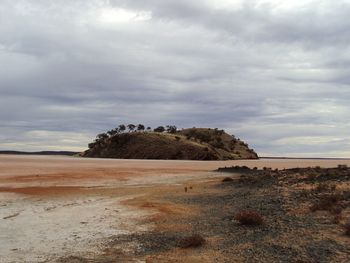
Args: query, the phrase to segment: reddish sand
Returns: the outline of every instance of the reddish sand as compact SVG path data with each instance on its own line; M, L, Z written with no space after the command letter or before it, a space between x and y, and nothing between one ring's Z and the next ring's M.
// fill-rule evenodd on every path
M139 176L163 174L181 174L186 175L190 172L196 173L212 171L220 167L239 165L245 165L252 168L255 167L261 168L266 167L283 169L281 168L287 168L317 166L326 167L335 167L339 164L345 164L350 165L350 160L345 160L331 159L327 160L309 159L271 159L249 160L223 161L190 161L168 160L131 160L82 158L59 156L32 156L10 155L0 155L0 187L2 183L13 182L15 187L17 183L27 183L40 182L40 183L52 181L65 184L69 182L83 182L87 180L104 180L108 179L127 180Z

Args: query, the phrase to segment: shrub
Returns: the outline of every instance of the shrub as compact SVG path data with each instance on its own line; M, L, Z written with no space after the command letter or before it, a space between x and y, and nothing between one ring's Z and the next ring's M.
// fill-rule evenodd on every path
M316 192L332 191L335 191L336 189L336 185L334 184L323 183L319 183L315 189Z
M224 182L231 182L234 180L230 177L226 177L221 181Z
M241 175L238 181L241 183L250 184L255 184L259 182L259 180L257 176L249 175Z
M345 234L348 236L350 236L350 222L346 224L345 227Z
M311 171L307 176L307 180L310 181L315 181L317 178L317 174L315 174L315 173Z
M214 147L217 148L224 148L224 143L220 141L221 142L217 141L211 141L209 144Z
M333 218L332 223L337 224L339 224L341 222L342 216L341 214L336 214Z
M233 217L243 225L262 225L263 223L263 219L261 215L257 212L253 211L242 211L238 213Z
M340 164L336 167L341 170L345 170L348 169L347 165L345 165L347 164L343 165Z
M196 235L189 236L182 239L178 242L179 247L184 248L193 248L202 246L205 242L205 240L201 235L195 234Z
M340 213L342 209L338 204L341 199L342 199L341 195L337 194L328 194L320 197L320 199L311 206L310 209L312 211L322 210L331 212L335 214L339 214Z
M306 260L308 261L301 260L297 260L296 263L319 263L318 261L314 261Z
M196 132L194 135L196 138L203 142L208 142L206 143L210 142L211 139L211 135L209 133L205 132Z

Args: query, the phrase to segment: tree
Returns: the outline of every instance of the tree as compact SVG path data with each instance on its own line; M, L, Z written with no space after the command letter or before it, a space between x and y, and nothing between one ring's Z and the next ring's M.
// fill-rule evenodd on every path
M119 125L119 130L120 132L124 132L126 130L126 126L124 124L120 124L122 125Z
M156 128L155 127L154 132L160 132L161 133L165 131L165 128L162 126L160 126Z
M93 143L95 145L101 146L104 145L105 140L110 137L105 133L100 133L102 134L98 134L96 137L96 138ZM90 146L93 147L93 145Z
M134 130L136 127L134 124L128 124L127 126L130 132Z
M97 143L93 142L88 144L88 148L91 149L95 147L96 144Z
M119 133L119 129L117 128L107 131L107 133L109 136L113 136Z
M147 131L151 131L153 129L151 127L147 127Z
M177 127L173 125L167 125L166 127L166 131L169 133L176 133L177 129Z
M137 126L137 130L140 131L144 131L145 130L145 126L141 124L138 124Z
M98 134L96 137L96 139L100 140L104 140L108 138L108 135L105 133L100 133L102 134Z
M107 134L110 136L114 135L113 134L113 129L108 131L107 130Z

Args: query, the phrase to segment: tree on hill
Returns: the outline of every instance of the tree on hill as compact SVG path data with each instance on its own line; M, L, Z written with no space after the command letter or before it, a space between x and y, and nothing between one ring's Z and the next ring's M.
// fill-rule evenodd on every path
M137 127L133 124L128 124L127 126L130 132L135 131L133 130Z
M119 133L119 129L117 128L107 131L107 133L109 136L113 136Z
M151 127L147 127L147 131L151 131L153 129Z
M217 135L221 136L224 132L224 130L220 130L217 128L215 128L214 131L215 135Z
M87 145L90 147L88 148L93 147L96 145L103 145L106 139L110 137L106 134L108 133L101 133L97 135L95 140L94 141L91 145Z
M91 149L95 147L96 144L97 143L93 142L88 144L88 148Z
M124 132L126 130L126 126L124 124L120 124L122 125L119 125L119 130L120 132Z
M96 138L98 140L104 140L108 138L108 135L105 133L101 133L97 135Z
M167 125L166 127L166 131L169 133L176 133L177 129L177 127L173 125Z
M160 132L161 133L165 131L165 128L162 126L160 126L156 128L155 127L154 132Z
M137 131L144 131L145 130L145 126L141 124L138 124L137 127Z
M110 136L113 136L113 128L112 130L108 130L106 133Z

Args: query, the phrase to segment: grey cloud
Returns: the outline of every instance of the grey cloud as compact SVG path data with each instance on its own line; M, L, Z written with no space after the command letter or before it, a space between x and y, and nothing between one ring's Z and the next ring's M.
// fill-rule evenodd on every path
M278 9L274 3L262 4L258 1L251 1L234 8L215 8L215 1L162 1L158 0L132 1L113 0L107 1L90 0L60 1L15 1L5 0L0 7L0 74L0 117L1 125L0 148L33 149L56 147L49 141L57 135L61 138L57 144L62 149L84 148L93 135L125 122L144 123L151 126L173 123L179 127L204 126L224 128L246 140L261 153L274 154L288 153L311 154L313 146L296 144L297 138L322 138L319 146L313 148L326 156L329 148L333 154L344 155L346 150L336 138L348 143L349 137L346 132L350 111L347 105L349 97L348 61L349 23L347 17L350 11L350 4L345 1L335 1L308 2L303 9L290 8ZM99 16L105 11L121 8L129 12L150 12L151 16L144 21L132 21L113 22L113 16L123 15L118 13L107 13L106 22ZM74 137L74 141L64 140L64 136Z
M190 26L195 25L202 26L221 31L225 31L230 35L237 36L238 39L243 38L249 41L259 42L264 41L269 42L300 43L306 47L313 48L333 44L337 45L341 44L346 46L349 41L349 23L347 18L350 11L349 1L321 1L308 3L303 8L277 11L274 3L268 4L261 4L260 1L253 1L245 2L237 8L233 9L215 9L209 5L210 1L193 2L183 1L169 1L153 0L138 2L133 2L122 0L115 0L111 2L118 6L122 6L144 10L149 10L153 12L154 17L167 21L172 20L187 22Z

